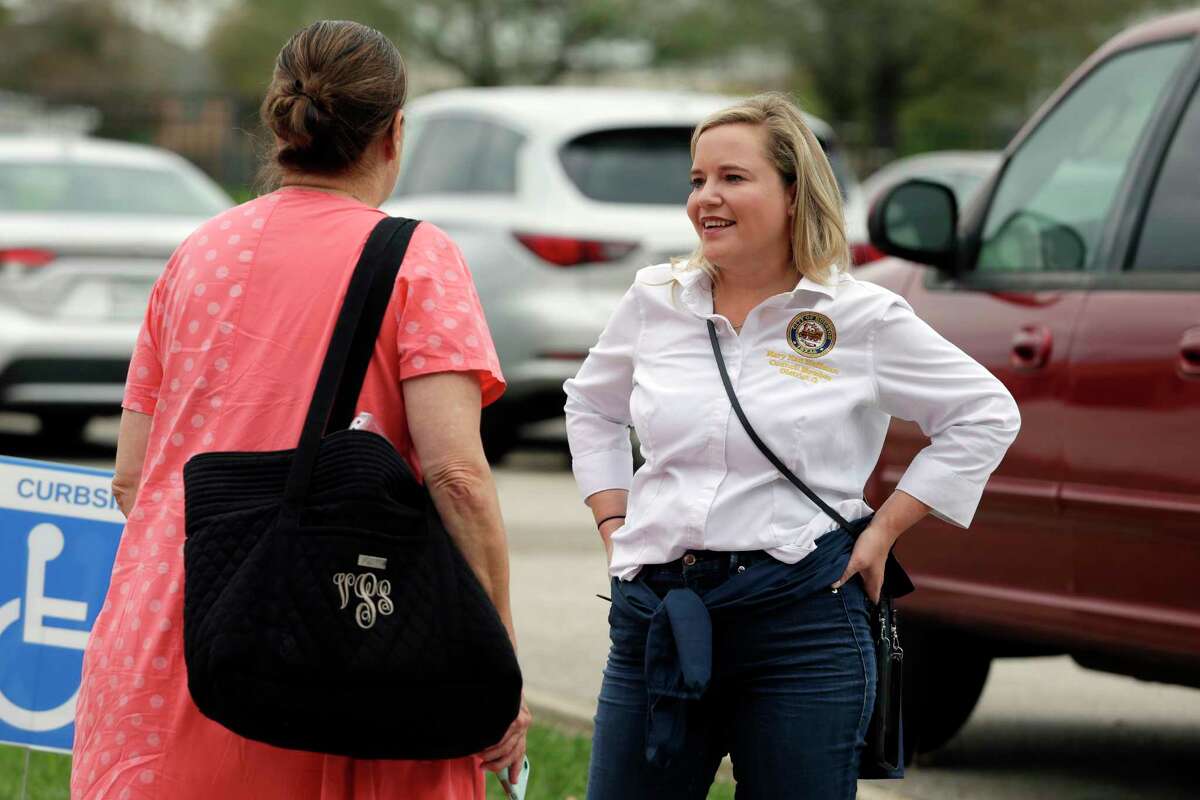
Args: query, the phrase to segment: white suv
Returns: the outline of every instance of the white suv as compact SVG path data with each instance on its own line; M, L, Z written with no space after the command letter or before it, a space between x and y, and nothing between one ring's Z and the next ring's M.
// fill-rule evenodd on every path
M404 162L395 196L384 208L391 214L428 220L444 228L461 247L474 276L509 386L505 397L484 413L484 439L490 458L498 458L516 442L520 425L560 416L564 400L561 384L576 372L638 268L689 253L697 241L685 212L690 166L689 143L694 126L710 113L737 101L732 97L679 92L564 87L464 89L440 92L417 99L407 108ZM828 152L846 197L856 194L857 184L825 123L810 116L807 121Z
M212 181L182 157L158 148L78 137L0 136L0 409L33 413L41 418L43 431L64 439L75 438L92 415L118 412L129 361L151 287L174 248L202 222L233 204L229 197Z

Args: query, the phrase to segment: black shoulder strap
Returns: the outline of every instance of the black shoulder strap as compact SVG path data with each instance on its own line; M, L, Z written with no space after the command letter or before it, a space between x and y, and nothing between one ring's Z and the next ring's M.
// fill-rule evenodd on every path
M731 383L723 357L714 323L710 318L707 322L710 341L724 387L735 413L751 440L777 470L841 527L853 534L857 533L847 520L812 491L772 452L756 433L742 410Z
M390 301L395 280L412 236L419 221L400 218L386 218L380 225L388 224L389 229L394 229L394 235L387 240L378 256L383 260L377 264L375 278L370 287L362 317L350 349L343 378L325 430L329 433L347 428L353 419L362 384L376 345L383 318ZM370 238L364 248L363 257L367 256Z
M388 217L379 222L368 237L347 288L343 302L321 369L290 471L285 494L285 505L291 513L298 515L308 492L323 433L328 429L335 429L335 403L339 427L348 426L390 297L395 279L418 221Z

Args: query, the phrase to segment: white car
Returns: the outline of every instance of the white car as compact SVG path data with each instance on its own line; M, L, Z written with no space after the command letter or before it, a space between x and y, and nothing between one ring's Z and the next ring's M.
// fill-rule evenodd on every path
M78 436L92 415L118 412L130 357L152 285L172 252L200 223L232 205L231 199L213 182L182 157L157 148L78 137L0 136L0 410L35 413L41 419L43 432L67 439Z
M462 249L476 281L509 387L503 399L484 412L484 442L490 458L498 458L516 442L521 425L562 415L562 383L574 375L638 268L692 252L697 239L685 212L691 162L688 144L694 127L711 112L733 104L739 98L695 93L602 88L538 88L453 89L421 97L407 108L404 161L396 193L384 208L390 214L429 220L447 231ZM809 116L808 123L829 154L845 197L857 192L857 184L827 124Z

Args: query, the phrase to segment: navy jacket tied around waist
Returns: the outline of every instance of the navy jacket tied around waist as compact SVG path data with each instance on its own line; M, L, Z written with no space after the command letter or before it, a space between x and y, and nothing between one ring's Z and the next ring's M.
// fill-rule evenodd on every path
M680 750L684 737L688 705L706 692L712 673L712 615L734 611L742 613L771 606L781 600L802 597L829 588L841 576L849 560L854 541L847 532L837 529L819 537L816 549L794 565L771 561L757 564L742 574L733 576L701 595L689 588L672 589L661 599L640 579L627 582L613 579L613 601L620 611L648 623L645 658L648 699L646 757L649 762L664 767Z

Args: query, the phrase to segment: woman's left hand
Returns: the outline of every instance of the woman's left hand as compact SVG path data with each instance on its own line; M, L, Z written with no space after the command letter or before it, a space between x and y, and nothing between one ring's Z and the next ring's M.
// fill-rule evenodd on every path
M495 745L483 751L479 755L486 770L498 773L507 772L507 779L512 785L517 783L526 751L526 733L532 721L531 713L522 694L518 713L502 740Z
M873 523L857 537L849 562L842 576L832 585L832 589L838 589L856 574L861 574L867 594L873 603L878 603L883 585L886 560L895 539L883 527Z

